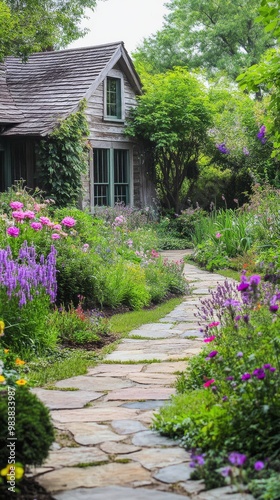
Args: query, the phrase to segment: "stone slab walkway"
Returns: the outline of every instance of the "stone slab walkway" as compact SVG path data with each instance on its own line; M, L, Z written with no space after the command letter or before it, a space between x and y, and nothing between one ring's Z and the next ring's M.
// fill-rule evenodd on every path
M53 421L58 433L57 441L43 466L32 471L37 481L51 493L56 500L177 500L189 498L197 500L225 499L230 500L251 500L253 496L238 493L229 487L205 492L202 482L190 480L190 454L175 442L150 429L154 414L175 392L174 384L178 373L186 369L187 359L199 352L202 345L202 336L194 314L200 297L209 296L209 288L215 288L218 282L224 282L224 277L200 270L192 265L186 264L183 270L193 289L192 295L186 296L183 302L157 323L147 324L130 332L129 336L121 342L115 351L106 356L103 363L89 370L86 375L73 377L56 383L57 390L34 389L34 391L50 409ZM170 250L163 255L174 260L181 259L186 252Z

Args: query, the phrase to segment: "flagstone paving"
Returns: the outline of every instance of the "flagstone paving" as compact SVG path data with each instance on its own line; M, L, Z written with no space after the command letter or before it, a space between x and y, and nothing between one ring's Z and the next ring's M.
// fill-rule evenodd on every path
M53 421L58 433L57 441L43 466L32 471L36 480L50 492L56 500L154 500L207 499L252 500L252 496L227 487L205 492L203 482L190 480L190 454L175 441L161 435L150 428L155 413L175 392L174 386L177 374L185 370L189 358L199 352L202 346L203 336L195 314L199 299L209 296L209 290L224 282L224 277L204 271L186 263L184 272L191 285L192 294L186 297L182 303L158 322L144 325L131 331L128 337L119 344L115 351L106 356L103 363L89 370L86 375L73 377L56 383L56 390L34 389L34 393L50 408ZM187 251L167 251L162 254L173 261L180 260ZM59 436L62 432L68 436L67 446L61 446Z

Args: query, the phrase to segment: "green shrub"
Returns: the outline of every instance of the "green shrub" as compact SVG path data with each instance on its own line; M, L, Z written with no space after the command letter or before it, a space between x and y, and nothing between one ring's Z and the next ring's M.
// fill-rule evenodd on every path
M15 450L15 460L23 465L41 465L43 461L47 458L50 447L54 439L54 431L48 410L38 398L25 387L18 387L15 391L15 435L16 439ZM0 394L0 468L1 469L7 466L9 455L9 449L7 445L8 413L8 391L1 389Z

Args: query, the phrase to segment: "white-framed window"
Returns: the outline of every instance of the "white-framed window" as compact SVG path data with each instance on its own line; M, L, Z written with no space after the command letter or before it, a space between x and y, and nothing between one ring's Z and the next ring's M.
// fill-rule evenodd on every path
M130 151L126 149L109 149L97 148L93 150L93 206L113 206L117 203L123 202L127 206L130 202Z

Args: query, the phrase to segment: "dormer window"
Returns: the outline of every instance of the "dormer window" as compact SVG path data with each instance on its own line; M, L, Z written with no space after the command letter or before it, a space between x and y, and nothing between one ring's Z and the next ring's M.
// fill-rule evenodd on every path
M105 119L118 120L122 120L123 118L122 92L122 79L120 78L109 76L106 80L106 92L105 115Z

